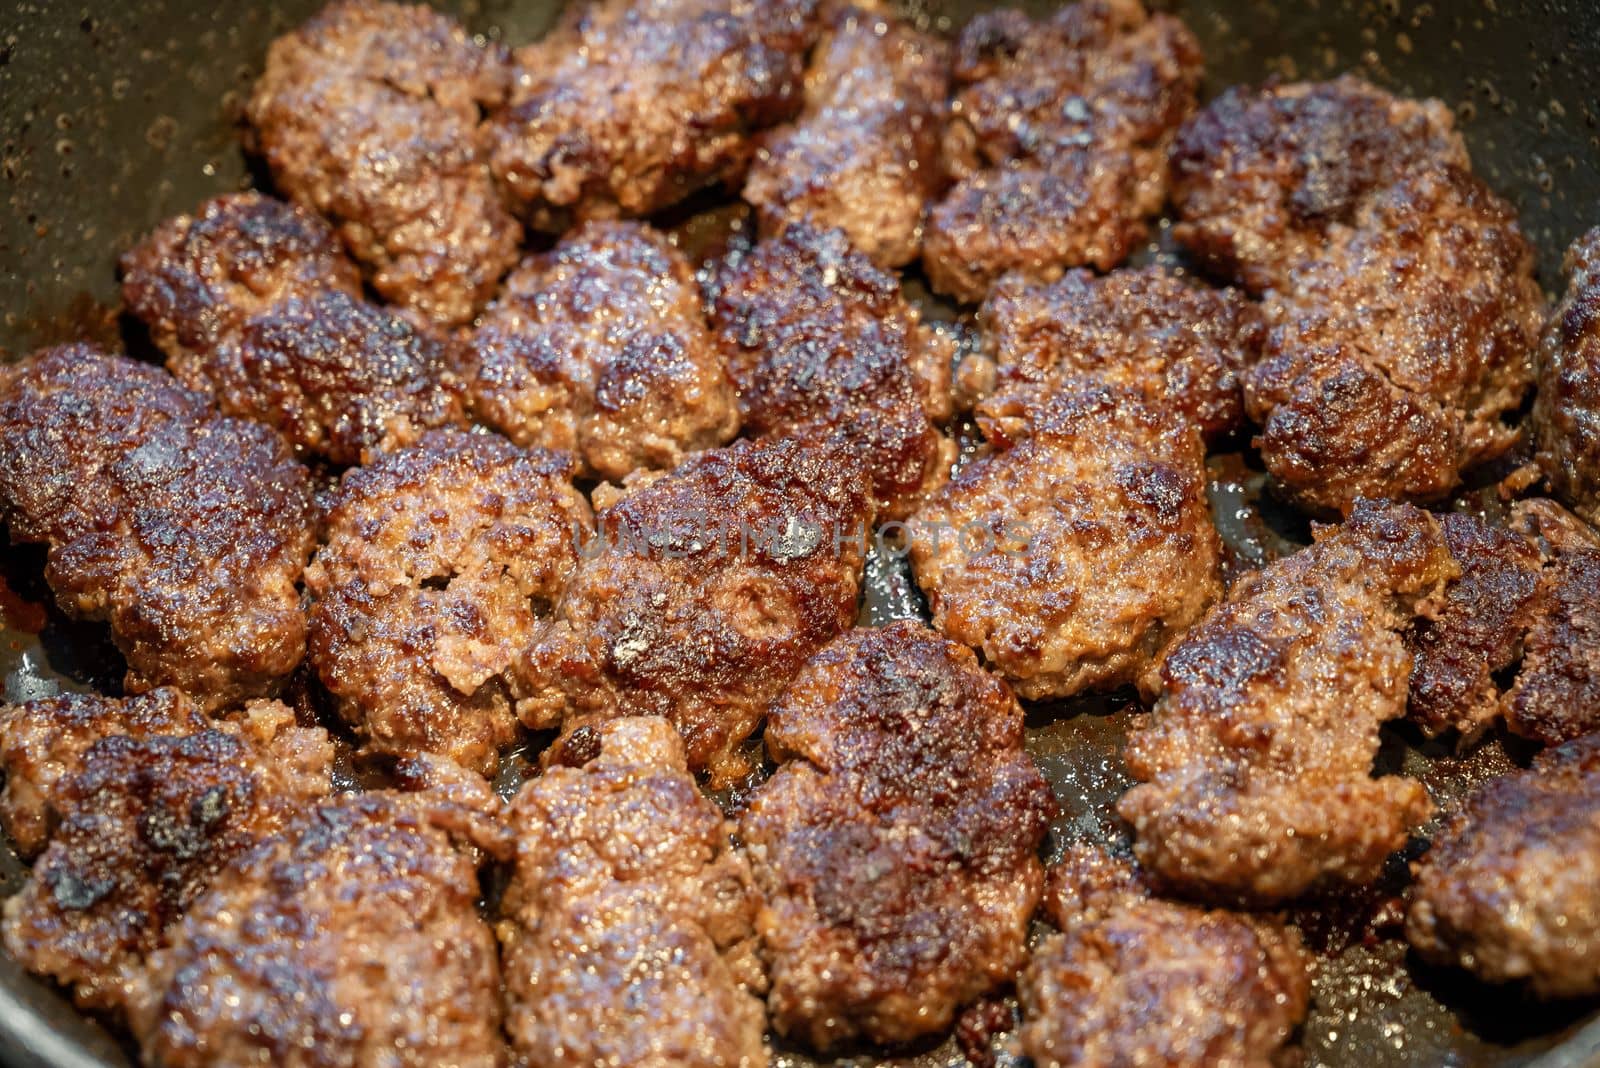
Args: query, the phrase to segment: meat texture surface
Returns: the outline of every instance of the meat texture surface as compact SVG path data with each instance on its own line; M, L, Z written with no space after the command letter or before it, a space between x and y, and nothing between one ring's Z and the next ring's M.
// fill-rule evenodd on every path
M1539 351L1536 394L1532 419L1539 460L1555 493L1591 523L1600 523L1600 227L1587 233L1568 250L1565 267L1568 277L1567 291L1546 325Z

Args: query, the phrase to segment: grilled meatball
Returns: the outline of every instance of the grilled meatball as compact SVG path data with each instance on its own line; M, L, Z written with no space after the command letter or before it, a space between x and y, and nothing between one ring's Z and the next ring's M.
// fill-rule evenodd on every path
M491 838L480 810L431 794L370 793L340 795L312 807L291 825L228 865L170 934L169 944L152 956L131 1000L130 1027L146 1061L176 1068L221 1064L307 1067L360 1066L494 1068L507 1062L500 1030L499 971L492 932L475 909L479 887L472 845Z
M60 771L43 796L51 818L50 843L35 863L29 883L5 904L4 943L22 967L71 988L80 1007L114 1011L124 1004L148 953L161 943L164 931L197 898L225 862L282 827L293 814L328 791L332 746L323 730L296 728L293 713L276 702L254 702L239 720L208 724L177 694L165 690L126 707L110 699L97 699L102 722L86 728L83 707L50 701L13 712L7 731L8 744L21 721L54 736L35 736L41 758L60 762ZM101 735L83 748L85 729Z
M14 542L48 545L46 576L63 610L77 617L106 621L129 666L125 686L131 693L173 684L215 707L274 691L302 659L306 624L295 587L312 547L312 507L308 475L271 429L216 415L199 395L181 388L166 372L83 344L43 350L22 363L0 369L0 514Z
M1259 1068L1281 1063L1285 1045L1308 1011L1311 959L1292 932L1267 920L1159 900L1142 887L1131 866L1093 847L1078 846L1051 869L1045 907L1061 933L1048 937L1037 949L1019 984L1024 1021L1019 1042L1037 1068L1137 1065L1158 1068L1202 1065Z
M1457 572L1438 524L1414 507L1362 502L1342 526L1319 529L1315 544L1239 579L1222 604L1172 648L1159 672L1161 692L1149 722L1131 735L1123 757L1137 785L1122 798L1117 811L1135 828L1139 862L1175 889L1194 895L1268 906L1326 886L1363 884L1377 877L1385 860L1430 813L1423 785L1403 776L1372 777L1381 724L1403 715L1412 660L1401 636Z
M515 866L502 906L508 1029L517 1052L532 1065L580 1068L601 1064L731 1068L766 1066L762 1004L751 992L764 986L752 928L757 900L746 863L731 845L728 824L714 803L702 796L688 768L682 739L664 719L628 717L575 731L547 754L544 774L526 784L510 808L509 823L517 842Z
M1441 831L1416 871L1417 880L1406 928L1410 942L1427 960L1463 967L1489 982L1523 981L1537 995L1554 999L1600 994L1600 765L1600 735L1592 735L1539 754L1531 769L1488 782Z
M587 503L572 485L573 463L567 454L521 450L500 438L456 431L431 432L415 447L389 454L345 474L326 515L326 543L306 573L306 586L316 599L311 615L309 660L338 702L340 712L379 752L436 752L485 775L494 773L498 749L515 735L514 701L526 694L516 663L561 593L578 560L578 545L590 536L592 519Z
M765 899L758 923L773 982L768 1003L776 1030L822 1049L855 1039L895 1044L946 1030L959 1007L1011 980L1024 960L1029 919L1039 899L1044 875L1036 854L1055 807L1046 783L1022 746L1022 710L1005 684L983 670L971 652L908 620L882 629L851 631L827 646L800 672L771 711L765 741L781 767L756 793L739 826Z
M1538 358L1537 391L1532 416L1539 460L1555 492L1591 523L1600 523L1600 227L1589 232L1568 250L1565 267L1569 277L1567 293L1546 326Z
M1135 681L1173 638L1196 620L1220 593L1219 545L1206 500L1203 450L1197 430L1175 412L1155 407L1134 391L1089 380L1064 380L1059 393L999 412L982 424L990 449L969 464L912 518L911 562L939 630L974 649L1026 699L1065 697L1090 688L1112 688Z
M381 296L440 324L464 324L490 296L499 277L515 262L522 230L503 206L488 169L481 109L496 107L506 98L511 75L503 49L476 44L455 21L427 7L362 0L335 0L307 23L274 43L247 107L250 146L265 158L278 187L297 202L329 217Z
M757 208L763 231L768 237L805 218L843 230L853 244L883 268L899 267L917 258L920 250L925 204L942 190L943 180L939 149L949 78L949 45L874 7L846 5L831 13L831 22L815 51L805 78L805 109L798 120L766 136L745 182L743 197Z
M698 286L687 258L658 233L640 224L592 222L568 237L552 252L528 258L508 279L500 299L490 307L467 348L469 391L477 417L520 444L559 448L577 453L587 474L616 481L637 469L671 469L688 453L727 442L738 430L738 409L733 387L705 321Z
M1202 66L1197 42L1180 21L1168 15L1149 15L1138 0L1079 0L1038 24L1016 9L985 13L970 21L959 39L954 67L956 95L942 153L947 171L960 180L931 213L924 245L924 268L935 290L964 301L979 301L997 278L1013 269L1048 278L1066 266L1090 265L1106 271L1122 261L1146 232L1144 219L1160 210L1167 196L1167 145L1194 107Z
M535 228L558 231L585 219L652 214L712 185L738 184L754 151L754 133L791 117L801 108L804 56L816 35L817 0L588 0L567 8L553 33L517 52L517 76L510 105L492 124L492 170Z
M1514 733L1552 746L1600 729L1600 537L1568 513L1572 531L1551 531L1547 519L1542 525L1545 590L1543 603L1532 619L1523 642L1523 659L1515 682L1503 701L1508 728Z
M836 449L787 438L768 443L743 441L693 456L675 471L652 479L636 479L619 501L597 492L599 538L589 545L550 625L528 651L529 697L518 704L522 720L535 728L629 715L659 715L669 717L686 738L689 765L727 783L745 769L736 752L787 682L814 652L853 621L856 611L871 504L865 480Z
M934 423L950 416L949 369L953 348L948 339L921 322L917 310L902 296L897 279L849 245L844 233L799 222L730 263L716 285L712 314L730 372L738 387L744 430L759 437L824 437L838 440L871 478L880 519L901 519L945 479L955 448Z

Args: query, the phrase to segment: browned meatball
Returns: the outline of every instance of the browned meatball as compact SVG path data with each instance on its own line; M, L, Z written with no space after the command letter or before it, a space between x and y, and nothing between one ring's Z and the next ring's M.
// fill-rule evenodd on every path
M894 269L918 258L925 204L943 188L939 144L946 107L950 60L948 44L869 4L839 6L816 49L805 77L805 109L798 120L767 135L745 181L743 197L757 208L764 234L772 235L805 218L838 228L879 266Z
M477 44L455 21L429 8L367 0L336 0L300 28L274 42L248 105L251 147L264 157L278 186L295 201L328 216L381 295L440 324L464 324L491 295L497 279L515 262L522 231L502 204L489 171L480 114L504 101L512 78L503 49Z
M1074 1068L1226 1066L1230 1068L1265 1068L1282 1063L1286 1045L1308 1011L1311 960L1294 933L1268 920L1160 900L1148 894L1129 865L1094 847L1076 846L1050 871L1046 908L1060 932L1040 943L1018 986L1025 1020L1019 1042L1037 1068Z
M714 184L737 184L747 170L757 130L792 117L801 107L805 52L815 38L817 0L586 0L568 7L553 33L519 51L511 104L492 124L492 170L535 228L558 231L584 219L649 215Z
M1523 643L1523 660L1515 682L1504 701L1507 724L1511 732L1552 746L1600 729L1600 543L1568 545L1547 555L1545 567L1545 599L1531 623Z
M1531 769L1488 782L1441 831L1417 869L1417 882L1406 926L1409 941L1427 960L1466 968L1489 982L1523 981L1537 995L1556 999L1600 994L1600 735L1592 735L1539 754Z
M800 222L731 262L717 283L712 312L728 367L738 387L744 429L762 437L802 436L836 438L872 479L879 519L900 520L946 478L955 447L935 425L950 416L949 366L954 352L951 340L922 323L917 309L902 296L897 277L874 266L841 232Z
M181 388L166 372L83 344L43 350L24 362L0 369L0 514L14 542L42 543L49 548L46 576L62 608L72 616L109 621L112 637L128 662L126 689L136 692L173 684L214 707L274 691L304 656L305 622L296 586L313 545L310 478L278 436L264 426L217 416L199 395Z
M687 453L726 443L738 430L737 397L705 320L699 289L689 260L656 231L633 223L590 223L568 237L551 252L528 258L508 279L499 300L489 308L467 348L469 392L477 417L520 444L564 449L576 453L590 475L618 481L634 470L674 468Z
M838 450L793 439L741 443L695 455L672 473L633 481L619 501L597 492L599 539L589 545L550 626L537 638L528 655L529 697L518 704L522 720L534 728L628 715L666 715L684 734L691 768L710 770L714 781L729 782L745 769L737 748L754 730L774 698L813 653L851 623L857 612L867 526L872 516L867 483Z
M427 435L418 446L389 454L345 474L326 514L326 543L306 573L306 586L316 599L311 615L309 660L338 702L340 712L378 752L436 752L485 775L494 773L498 750L515 736L514 702L527 694L517 664L543 619L549 615L578 562L578 546L592 535L589 505L571 483L574 464L567 454L523 450L491 436L442 430Z
M330 1068L430 1068L435 1065L494 1068L507 1062L500 1028L499 971L492 932L477 911L477 861L468 847L494 838L482 812L492 797L474 806L430 794L345 794L311 807L289 827L229 864L170 933L169 944L153 955L131 998L130 1027L147 1063L183 1068L220 1064Z
M1182 23L1167 14L1148 15L1139 0L1079 0L1039 23L1012 9L981 14L970 22L959 39L954 68L956 94L943 152L946 169L960 181L931 213L924 245L924 268L935 290L964 301L979 301L997 278L1013 269L1048 278L1065 266L1091 265L1105 271L1121 262L1145 234L1145 219L1161 209L1167 193L1167 149L1175 131L1194 108L1202 67L1198 44Z
M1590 523L1600 523L1600 227L1587 233L1568 250L1565 266L1569 288L1545 328L1538 361L1537 390L1532 416L1539 460L1555 492Z
M687 767L683 741L665 719L629 717L578 729L547 753L543 774L526 784L510 808L509 823L516 840L516 864L502 904L508 1032L518 1053L529 1063L554 1068L600 1065L677 1066L684 1068L761 1068L767 1064L764 1013L756 996L764 985L753 928L757 899L745 861L731 846L729 826L717 806L701 795Z
M1457 572L1437 523L1427 513L1409 506L1362 502L1343 526L1321 528L1313 545L1239 579L1222 604L1172 648L1160 670L1161 693L1149 722L1131 736L1123 757L1138 785L1122 798L1117 811L1135 828L1140 864L1185 894L1271 906L1314 889L1369 882L1431 810L1422 784L1402 776L1372 777L1381 724L1403 715L1412 660L1401 635Z
M22 708L8 725L8 737L19 718L40 725L54 719L64 728L54 735L63 771L48 787L46 800L51 816L50 843L35 863L29 883L5 904L4 943L22 967L71 988L80 1007L114 1011L124 1005L149 953L161 944L164 930L197 898L225 862L283 826L291 816L328 791L332 746L323 730L296 727L293 712L275 702L255 702L239 720L208 724L173 695L143 699L169 703L170 723L146 722L148 707L124 709L110 699L99 699L105 721L93 729L102 736L81 749L81 711L56 703Z
M1055 808L1048 787L1022 745L1023 712L1004 683L982 670L972 653L912 621L850 632L823 649L793 681L771 712L765 737L769 752L784 763L755 795L740 822L740 833L766 899L758 922L772 981L769 1004L775 1030L823 1049L853 1040L898 1044L946 1030L960 1006L1012 980L1025 958L1028 923L1042 890L1043 872L1036 854Z
M940 631L978 650L989 667L1003 675L1025 699L1064 697L1092 688L1111 688L1136 681L1172 639L1199 618L1221 591L1219 542L1207 506L1203 449L1196 429L1178 413L1151 405L1139 393L1090 380L1065 380L1057 393L998 412L982 425L990 445L912 518L911 563Z

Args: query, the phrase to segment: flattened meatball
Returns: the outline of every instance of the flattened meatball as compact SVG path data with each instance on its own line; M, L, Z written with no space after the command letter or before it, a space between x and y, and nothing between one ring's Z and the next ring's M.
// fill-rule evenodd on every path
M882 629L851 631L824 648L798 675L771 711L765 741L782 766L754 795L739 830L765 898L758 922L772 981L769 1003L774 1028L822 1050L853 1039L897 1044L946 1030L959 1007L1013 979L1025 958L1028 923L1042 890L1043 872L1036 854L1055 807L1046 782L1022 747L1022 710L1004 683L982 670L972 652L908 620Z
M1538 996L1550 998L1585 997L1600 993L1600 735L1592 735L1539 754L1531 769L1488 782L1446 825L1416 869L1416 885L1406 927L1409 942L1426 958L1440 964L1460 966L1490 982L1524 982Z
M731 846L729 826L714 803L702 796L687 766L682 739L667 721L657 718L621 718L573 732L546 755L544 773L526 784L510 808L509 823L517 844L514 874L505 894L500 932L505 955L508 1032L518 1053L533 1065L579 1068L600 1064L724 1068L763 1068L765 1019L756 993L764 986L753 930L756 896L745 861Z
M1546 560L1546 600L1534 618L1524 641L1522 666L1504 703L1507 725L1513 733L1552 745L1600 730L1600 546L1573 546Z
M369 0L335 0L304 25L274 42L247 107L250 146L264 157L278 186L293 200L330 218L380 295L442 325L464 324L490 296L499 277L515 262L522 230L503 206L488 168L480 111L503 103L512 77L500 46L479 46L454 20L429 8Z
M592 476L618 481L636 469L672 469L687 453L726 443L738 430L737 397L704 318L699 289L689 260L654 229L630 223L590 223L562 241L553 252L528 258L508 279L500 299L489 308L467 348L469 391L477 417L520 444L564 449L576 453Z
M1555 493L1591 523L1600 523L1600 227L1575 242L1566 255L1567 291L1545 328L1539 352L1536 395L1532 419L1539 460Z
M1093 847L1078 846L1051 869L1045 907L1062 933L1050 936L1037 949L1018 986L1025 1021L1020 1033L1021 1047L1037 1068L1137 1065L1158 1068L1206 1065L1233 1068L1264 1068L1281 1062L1284 1047L1308 1011L1312 960L1294 933L1268 920L1163 901L1148 894L1131 867Z
M842 229L852 243L883 268L896 268L918 258L925 205L944 185L939 145L948 92L950 57L948 44L869 4L839 6L815 51L806 75L805 109L799 119L765 137L745 183L743 197L757 208L764 233L771 236L806 218Z
M852 623L856 613L871 506L866 480L837 449L791 439L768 442L742 441L693 456L670 474L634 480L619 502L597 493L599 539L589 545L550 626L537 638L528 655L529 697L518 703L522 720L535 728L629 715L666 715L684 735L691 768L711 770L714 783L730 782L746 769L737 752L783 687L816 650Z
M326 543L306 573L306 586L316 599L310 622L310 662L339 703L340 712L378 752L441 754L475 771L493 775L499 748L515 736L514 702L527 694L516 663L555 604L578 561L578 546L592 535L589 505L571 483L574 463L567 454L523 450L491 436L442 430L428 435L415 447L391 453L345 475L326 514Z
M165 371L83 344L43 350L22 363L0 369L0 514L14 542L48 545L46 576L63 610L76 617L106 621L129 666L125 686L132 693L172 684L216 707L275 691L304 655L305 622L296 586L313 545L310 479L278 436L263 426L215 415L201 396L181 388Z
M1139 393L1090 380L1073 379L1047 398L999 411L981 425L990 445L912 518L911 563L939 631L973 648L1025 698L1044 699L1135 682L1173 638L1195 621L1221 592L1219 544L1206 501L1203 449L1196 429L1179 414L1150 405Z
M1063 267L1090 265L1106 271L1122 261L1146 232L1144 220L1161 209L1167 195L1167 149L1176 130L1193 109L1202 70L1198 43L1177 18L1147 14L1139 0L1085 0L1065 6L1041 24L1013 9L984 13L971 21L960 36L954 68L956 95L943 149L946 170L960 181L931 213L924 245L924 269L937 292L975 303L1001 275L1013 270L1050 278Z
M1138 783L1119 803L1117 812L1135 828L1139 862L1173 888L1202 897L1269 906L1321 888L1368 883L1377 877L1385 860L1429 814L1431 806L1422 784L1408 777L1372 777L1381 724L1404 714L1412 658L1401 636L1458 572L1435 519L1414 507L1361 502L1343 526L1321 528L1313 545L1239 579L1226 601L1175 645L1159 671L1161 692L1149 721L1131 735L1123 758Z
M569 6L553 33L517 52L517 77L509 106L492 124L492 170L535 229L559 231L580 220L652 214L712 185L739 183L754 151L754 133L791 117L801 108L804 54L816 37L817 0L589 0Z
M950 416L949 367L953 353L952 341L921 322L919 312L902 296L896 276L877 268L839 232L800 222L730 263L717 283L712 313L729 369L738 387L744 430L760 437L825 437L838 440L871 477L880 519L902 519L947 477L955 446L934 424Z

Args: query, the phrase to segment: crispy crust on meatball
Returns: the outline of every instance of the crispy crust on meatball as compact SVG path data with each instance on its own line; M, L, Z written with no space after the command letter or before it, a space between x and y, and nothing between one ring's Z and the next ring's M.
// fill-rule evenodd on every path
M1539 352L1536 396L1531 418L1540 462L1555 493L1591 523L1600 523L1600 227L1576 241L1567 253L1565 268L1568 278L1567 292L1547 323Z
M1600 542L1586 529L1587 537L1545 553L1545 598L1526 633L1520 670L1503 703L1508 728L1514 733L1552 746L1600 729Z

